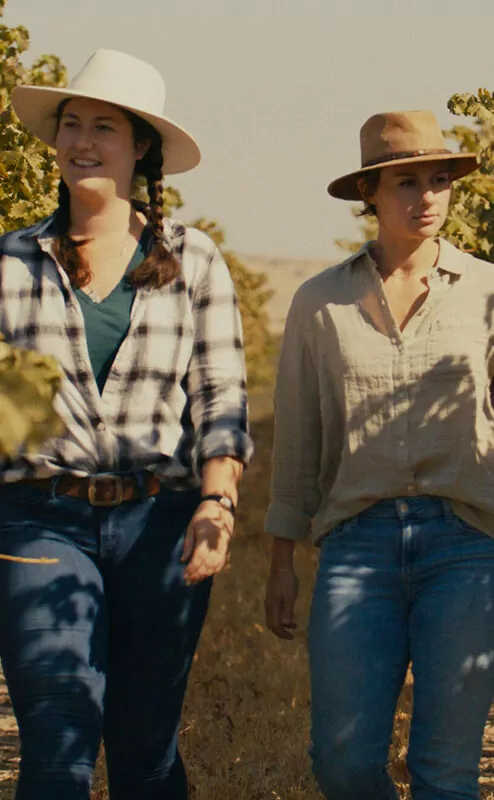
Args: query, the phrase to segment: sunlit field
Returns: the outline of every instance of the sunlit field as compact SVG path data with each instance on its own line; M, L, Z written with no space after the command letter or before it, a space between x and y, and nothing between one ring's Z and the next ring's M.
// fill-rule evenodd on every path
M272 422L270 392L252 397L253 433L257 448L256 457L243 482L241 503L230 565L216 581L209 616L192 671L183 717L181 748L187 766L191 788L191 800L317 800L321 797L311 776L307 752L310 707L306 647L308 611L316 564L316 550L300 547L297 557L301 588L297 611L299 627L293 642L278 641L265 627L263 609L264 586L269 560L269 539L261 533L263 515L268 501L269 467ZM404 763L412 689L408 684L403 691L396 718L395 737L390 757L390 768L403 799L408 797L406 768ZM0 800L13 800L17 754L17 740L8 705L4 704L0 711L3 727L0 744L3 757L0 775ZM483 799L494 800L493 743L488 729L483 762ZM102 759L98 768L93 796L94 800L107 800Z

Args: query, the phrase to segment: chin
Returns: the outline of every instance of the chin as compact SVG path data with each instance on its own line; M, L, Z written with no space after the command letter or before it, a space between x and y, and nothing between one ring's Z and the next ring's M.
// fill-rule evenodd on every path
M413 238L417 238L422 240L433 239L437 238L440 230L442 226L442 223L433 222L428 224L419 223L412 229L411 234Z
M65 180L68 186L70 191L76 194L88 194L103 195L105 196L111 193L114 193L115 185L114 181L100 176L82 176L82 177Z

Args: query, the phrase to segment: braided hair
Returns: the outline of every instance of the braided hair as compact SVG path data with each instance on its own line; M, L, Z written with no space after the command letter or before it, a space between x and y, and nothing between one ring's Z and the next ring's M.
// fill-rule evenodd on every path
M92 275L89 265L80 252L79 248L86 244L87 240L74 241L68 233L70 221L70 195L69 190L62 178L59 183L58 194L57 228L59 232L54 242L54 252L57 259L64 269L68 276L71 284L74 288L82 288L90 283Z
M162 140L157 130L144 120L131 112L125 111L133 127L134 137L135 142L146 140L151 142L143 158L137 161L134 176L144 176L147 182L147 188L149 203L143 209L150 225L154 244L145 259L128 277L129 282L134 286L139 287L160 288L175 279L180 272L180 264L167 245L164 228L163 197L163 149Z
M162 140L157 130L146 121L129 111L121 109L132 125L134 142L149 141L149 147L142 159L135 161L134 178L142 176L146 179L149 202L144 204L133 201L134 207L143 212L151 229L152 245L143 262L125 278L134 287L160 288L172 282L180 273L180 264L167 244L164 230L163 193L163 157ZM73 288L81 288L89 284L92 278L90 266L81 253L80 248L87 244L89 240L75 241L68 234L70 222L70 192L62 178L59 183L57 221L58 235L54 243L55 256L66 272ZM57 126L59 125L63 110L69 100L63 100L59 107L57 114Z

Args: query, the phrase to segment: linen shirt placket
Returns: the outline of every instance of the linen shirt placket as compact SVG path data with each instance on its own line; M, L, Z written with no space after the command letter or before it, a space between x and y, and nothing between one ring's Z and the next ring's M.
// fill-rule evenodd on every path
M373 275L373 288L377 295L379 306L382 311L388 334L391 350L394 401L392 411L396 435L395 444L395 456L398 474L404 474L408 471L409 479L406 485L406 493L411 496L419 494L421 490L417 486L414 473L411 467L411 453L414 431L411 424L411 416L409 412L413 402L412 393L415 378L413 368L414 356L410 345L427 325L428 321L451 286L451 277L449 273L434 271L428 281L429 291L423 303L407 322L402 331L393 316L385 294L383 282L375 263L369 255L367 261Z
M377 270L373 268L374 288L378 296L379 306L382 310L391 348L393 392L395 401L391 406L391 413L393 417L393 427L396 432L395 447L395 456L398 473L409 471L409 481L407 485L407 493L416 494L414 478L409 466L410 442L409 416L406 412L410 404L410 366L406 335L400 329L393 316L384 291L383 282Z

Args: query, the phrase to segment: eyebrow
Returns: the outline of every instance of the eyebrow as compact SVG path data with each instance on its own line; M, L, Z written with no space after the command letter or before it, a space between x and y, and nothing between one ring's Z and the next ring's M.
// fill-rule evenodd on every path
M95 121L110 121L118 124L118 120L110 115L99 115L95 117ZM80 119L79 115L73 112L68 111L66 112L64 111L62 115L64 117L69 117L75 119Z
M416 177L417 173L415 172L403 172L399 173L396 173L396 177L400 178L407 177ZM445 172L450 172L450 170L446 166L435 170L434 174L436 175Z

